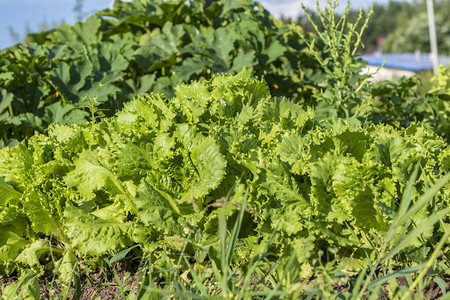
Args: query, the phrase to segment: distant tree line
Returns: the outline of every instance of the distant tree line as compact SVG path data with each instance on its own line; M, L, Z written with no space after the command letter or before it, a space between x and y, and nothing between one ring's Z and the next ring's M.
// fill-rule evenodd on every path
M428 26L426 0L416 0L411 3L402 1L390 1L387 5L374 4L373 9L373 13L371 17L367 28L362 38L364 46L363 52L373 52L377 50L381 50L385 53L396 53L413 52L417 50L424 52L430 52L429 31ZM436 32L437 33L439 54L446 55L450 55L450 0L434 0ZM315 31L305 14L302 14L294 21L300 25L308 32ZM319 31L324 28L315 10L307 10L307 12L319 27ZM351 10L349 16L350 22L356 20L360 11ZM283 21L292 23L292 19L282 17ZM378 49L379 44L383 41L382 49ZM363 11L364 16L368 14L368 11Z

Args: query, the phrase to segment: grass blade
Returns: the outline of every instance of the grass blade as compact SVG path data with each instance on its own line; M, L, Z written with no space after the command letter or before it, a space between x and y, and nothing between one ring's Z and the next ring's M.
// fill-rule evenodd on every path
M139 246L137 245L135 245L119 252L112 257L109 261L110 266L112 263L119 261L125 257L131 250Z
M421 264L408 268L402 269L379 278L369 283L367 287L372 288L379 284L382 284L386 282L391 279L395 279L397 278L404 277L407 275L420 271L425 265L426 264Z
M226 207L229 200L234 193L237 183L235 183L228 193L226 199L225 199L220 213L218 219L219 233L221 252L221 273L222 271L220 283L224 297L227 297L228 293L227 281L229 264L227 262L227 228L226 211Z
M403 215L400 215L399 221L399 225L411 218L422 208L429 202L433 199L435 194L445 185L450 178L450 173L448 173L440 179L420 197L416 203Z
M184 255L184 259L186 263L190 270L191 276L192 274L193 279L200 291L202 296L207 297L208 295L206 288L203 283L194 270L186 257Z
M228 265L232 262L231 261L232 255L235 249L236 242L241 228L243 218L248 197L248 191L247 191L242 201L238 217L234 225L232 233L229 242L227 250L226 261Z
M427 230L440 220L446 216L450 213L450 207L449 207L436 213L430 216L427 220L420 223L418 227L417 227L407 235L397 244L381 259L381 263L384 263L398 253L412 242L416 238L425 231Z

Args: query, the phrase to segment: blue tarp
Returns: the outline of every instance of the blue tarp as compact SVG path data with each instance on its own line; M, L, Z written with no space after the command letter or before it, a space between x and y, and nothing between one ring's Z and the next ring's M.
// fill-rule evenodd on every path
M378 66L382 66L385 61L385 68L391 68L414 71L419 71L429 69L433 69L433 65L428 53L422 53L418 54L414 53L403 53L401 54L366 54L358 57L366 61L370 65ZM446 56L439 56L439 64L448 65L450 64L450 57Z

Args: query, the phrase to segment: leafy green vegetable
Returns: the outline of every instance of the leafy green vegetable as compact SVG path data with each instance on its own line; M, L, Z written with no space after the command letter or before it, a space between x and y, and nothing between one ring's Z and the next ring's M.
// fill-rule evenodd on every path
M5 274L24 266L41 267L51 253L59 271L69 279L73 256L98 257L118 252L134 244L151 253L158 260L162 249L169 255L175 255L181 248L185 229L195 227L209 235L210 247L219 247L216 231L220 215L232 220L238 217L238 209L245 198L245 210L240 238L252 247L260 247L278 227L272 250L278 256L291 249L285 245L294 243L306 251L296 256L301 263L328 247L337 247L337 260L356 266L367 257L360 252L363 247L371 257L382 245L382 238L397 215L400 201L405 194L411 195L412 204L448 171L449 159L448 144L421 124L414 124L401 131L387 125L372 125L366 128L345 120L323 123L318 122L311 108L304 109L285 99L271 97L267 86L253 76L249 69L234 75L214 75L211 80L180 85L176 89L177 96L167 101L158 94L137 96L112 118L104 118L100 123L52 124L47 135L37 135L12 147L0 148L0 241L0 263ZM431 202L413 213L407 233L428 216L434 216L435 207L449 207L450 191L447 183ZM394 260L417 263L415 253L423 244L412 238L406 246L409 254ZM428 227L421 234L428 239L427 248L443 234L438 227ZM415 167L420 165L420 175L413 190L406 188ZM234 190L225 209L221 207L230 190ZM441 212L438 216L448 223L448 217Z

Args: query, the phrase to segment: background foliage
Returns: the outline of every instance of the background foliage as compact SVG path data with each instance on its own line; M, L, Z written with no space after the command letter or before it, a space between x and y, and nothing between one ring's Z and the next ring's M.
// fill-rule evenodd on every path
M304 50L305 46L298 35L273 17L258 4L251 1L228 1L224 2L196 1L175 1L167 2L158 0L149 2L134 1L130 3L116 1L113 9L101 11L86 20L72 26L62 25L57 29L29 35L24 43L0 52L1 90L3 102L2 112L10 116L4 118L1 135L5 142L12 138L20 140L31 135L36 130L41 132L49 124L55 121L83 122L88 118L87 109L88 103L87 98L95 97L103 115L110 115L122 107L122 103L135 95L150 92L164 93L168 98L173 94L173 85L195 79L209 78L212 74L220 72L237 72L246 67L254 68L256 76L264 76L273 90L282 89L282 93L297 97L308 93L307 85L299 86L300 81L312 81L320 71Z
M366 128L340 120L324 125L318 123L311 109L305 110L289 101L271 96L265 84L251 77L251 70L233 76L221 75L212 77L211 81L177 86L176 97L166 101L159 95L137 96L112 118L103 119L101 123L85 123L81 125L52 124L47 135L37 135L13 148L5 147L0 152L0 187L4 196L1 204L0 239L4 242L0 247L3 276L19 267L38 268L71 264L75 267L72 255L92 257L115 253L137 243L141 249L152 254L155 262L161 260L161 251L177 256L182 247L181 237L194 229L199 232L198 241L219 253L217 231L218 217L223 209L229 224L235 219L242 201L246 197L245 213L239 241L245 247L235 253L234 259L244 259L248 250L264 246L276 230L271 250L277 258L295 252L298 263L306 267L317 257L318 251L332 247L338 264L345 262L348 271L358 271L368 255L374 260L405 193L416 164L421 168L411 199L413 203L449 171L449 152L446 142L416 123L401 131L386 125L373 125ZM410 240L403 252L393 260L392 264L419 263L426 259L443 234L442 227L429 222L429 217L448 222L450 191L447 186L429 204L424 206L399 236L406 235L415 228L421 228L421 236ZM199 263L206 258L206 253L192 252L188 247L186 254L194 256ZM228 205L222 206L227 194L231 195Z

